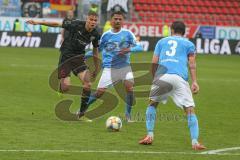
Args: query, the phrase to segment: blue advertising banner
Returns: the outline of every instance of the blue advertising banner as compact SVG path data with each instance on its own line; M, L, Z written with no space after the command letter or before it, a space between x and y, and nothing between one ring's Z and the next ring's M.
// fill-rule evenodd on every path
M201 31L202 37L202 38L207 39L214 39L215 37L215 33L216 27L214 26L200 26L199 31L200 33Z

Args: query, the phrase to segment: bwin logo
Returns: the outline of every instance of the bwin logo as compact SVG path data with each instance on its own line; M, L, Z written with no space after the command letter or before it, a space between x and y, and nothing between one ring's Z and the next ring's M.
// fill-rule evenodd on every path
M41 38L40 37L36 37L20 36L11 36L7 35L7 32L3 32L1 38L0 42L0 46L4 46L19 47L39 47L41 42Z

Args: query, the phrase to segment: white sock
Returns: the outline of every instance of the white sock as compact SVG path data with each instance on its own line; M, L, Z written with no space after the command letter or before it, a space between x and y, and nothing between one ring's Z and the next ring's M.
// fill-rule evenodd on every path
M152 137L152 139L154 135L153 132L148 132L148 136Z
M192 139L192 145L194 145L198 144L198 143L197 139Z

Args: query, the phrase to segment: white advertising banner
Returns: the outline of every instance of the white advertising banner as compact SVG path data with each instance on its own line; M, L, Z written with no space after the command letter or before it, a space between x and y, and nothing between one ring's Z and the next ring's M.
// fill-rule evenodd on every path
M216 39L221 39L236 40L240 40L240 27L216 27Z
M60 22L63 20L61 19L43 18L31 18L15 17L0 17L0 31L13 31L14 22L17 18L18 19L21 25L21 31L28 32L41 32L40 27L40 25L30 25L26 23L25 22L30 19L32 19L40 21L47 21L56 22ZM59 33L61 29L62 28L54 27L49 27L48 30L49 33Z

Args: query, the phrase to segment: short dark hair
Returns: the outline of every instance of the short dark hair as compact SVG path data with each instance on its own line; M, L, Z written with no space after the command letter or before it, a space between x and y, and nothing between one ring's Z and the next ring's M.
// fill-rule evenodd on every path
M94 16L98 17L98 16L97 12L95 12L90 10L88 13L88 16Z
M119 15L123 15L121 16L125 17L124 13L121 11L114 11L113 13L112 11L111 18L116 14Z
M185 33L186 26L185 25L182 21L174 21L171 26L171 29L174 30L174 33L178 33L182 35L186 34Z

